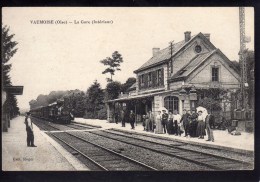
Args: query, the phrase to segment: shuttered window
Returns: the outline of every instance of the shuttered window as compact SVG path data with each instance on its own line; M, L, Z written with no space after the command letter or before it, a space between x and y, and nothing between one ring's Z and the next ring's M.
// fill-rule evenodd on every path
M144 75L141 75L140 78L140 88L144 88Z
M160 69L147 73L143 74L138 77L139 79L139 87L140 89L147 88L152 88L164 85L164 72L163 68L161 69Z
M152 87L152 72L149 72L148 75L148 87Z
M138 76L138 79L139 83L138 81L139 89L141 89L141 76Z
M156 82L157 78L156 75L156 71L153 71L152 74L152 87L156 87Z
M164 85L164 69L162 67L161 72L161 80L160 85Z
M158 79L157 82L157 86L159 86L161 81L161 69L157 71L157 75Z

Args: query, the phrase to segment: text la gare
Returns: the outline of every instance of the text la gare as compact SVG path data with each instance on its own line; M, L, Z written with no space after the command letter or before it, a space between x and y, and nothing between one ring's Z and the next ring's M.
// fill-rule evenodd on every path
M80 20L82 21L76 20L74 20L74 24L91 24L91 22L86 20Z

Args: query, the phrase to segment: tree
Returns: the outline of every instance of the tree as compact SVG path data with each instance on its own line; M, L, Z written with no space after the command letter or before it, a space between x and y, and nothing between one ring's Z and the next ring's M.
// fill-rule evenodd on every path
M13 39L15 35L16 34L10 34L10 28L6 26L3 26L2 29L2 39L1 46L2 54L1 59L3 72L2 79L2 88L6 86L11 86L12 84L11 79L9 73L11 69L12 64L7 64L9 60L13 57L16 52L17 52L18 48L16 48L16 47L18 43L15 41ZM19 114L19 109L17 105L17 101L16 96L12 95L11 95L7 97L6 104L3 106L5 111L9 111L11 114L11 118L18 114Z
M121 55L118 51L116 51L112 54L112 58L108 57L107 58L100 61L100 62L106 66L108 67L101 73L104 74L108 73L110 74L110 78L107 78L108 83L109 82L113 82L112 77L115 73L115 71L120 71L121 69L119 68L121 63L123 62L123 59Z
M101 88L100 84L99 84L96 79L93 84L89 87L86 93L86 98L85 100L86 110L89 114L90 112L90 118L98 118L97 113L104 105L104 93L102 89Z
M123 84L122 83L121 92L123 92L123 93L127 92L128 89L135 83L136 83L136 78L132 77L128 78L126 82Z
M85 101L85 96L84 92L77 89L76 90L70 91L63 97L64 99L64 103L65 107L69 110L73 110L73 114L77 117L83 117L86 108L85 107L84 99Z
M247 64L247 74L248 90L247 88L248 96L248 101L249 107L254 109L255 95L255 77L254 73L255 67L255 58L254 51L248 51L247 54L246 58Z
M11 69L11 64L7 64L8 62L11 58L16 53L18 49L16 47L18 43L17 42L12 40L15 34L9 34L10 28L6 26L3 26L2 29L2 56L1 58L3 70L3 81L2 86L8 86L12 85L11 80L9 74L9 73Z
M107 84L106 89L106 94L105 96L106 100L110 100L118 98L118 97L120 93L121 87L121 83L116 81L112 82L111 82Z
M233 66L240 75L240 65L238 61L231 61Z
M32 100L29 102L30 108L31 109L37 108L37 101L36 100Z

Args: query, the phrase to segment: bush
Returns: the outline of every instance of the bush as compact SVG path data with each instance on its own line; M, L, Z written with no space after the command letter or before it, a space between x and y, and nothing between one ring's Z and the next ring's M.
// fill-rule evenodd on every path
M198 105L203 107L207 109L208 110L221 111L222 109L220 103L221 102L214 99L206 97L202 99L201 98L198 102Z
M97 118L100 119L107 119L107 111L106 107L101 108L98 112L97 111L98 115Z
M83 117L85 119L95 119L95 117L93 113L92 112L88 112L86 111Z
M90 112L86 111L83 117L85 119L100 119L104 120L102 119L107 119L107 112L106 107L102 107L101 109L97 111L97 114L95 114L92 112Z

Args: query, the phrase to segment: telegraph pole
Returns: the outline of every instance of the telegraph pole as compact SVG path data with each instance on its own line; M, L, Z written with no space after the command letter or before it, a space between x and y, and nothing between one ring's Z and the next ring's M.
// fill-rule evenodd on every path
M245 11L244 7L239 7L239 17L240 35L240 44L239 59L241 70L241 103L242 109L248 109L248 98L246 88L248 86L247 79L247 67L245 51L246 51L245 38Z

